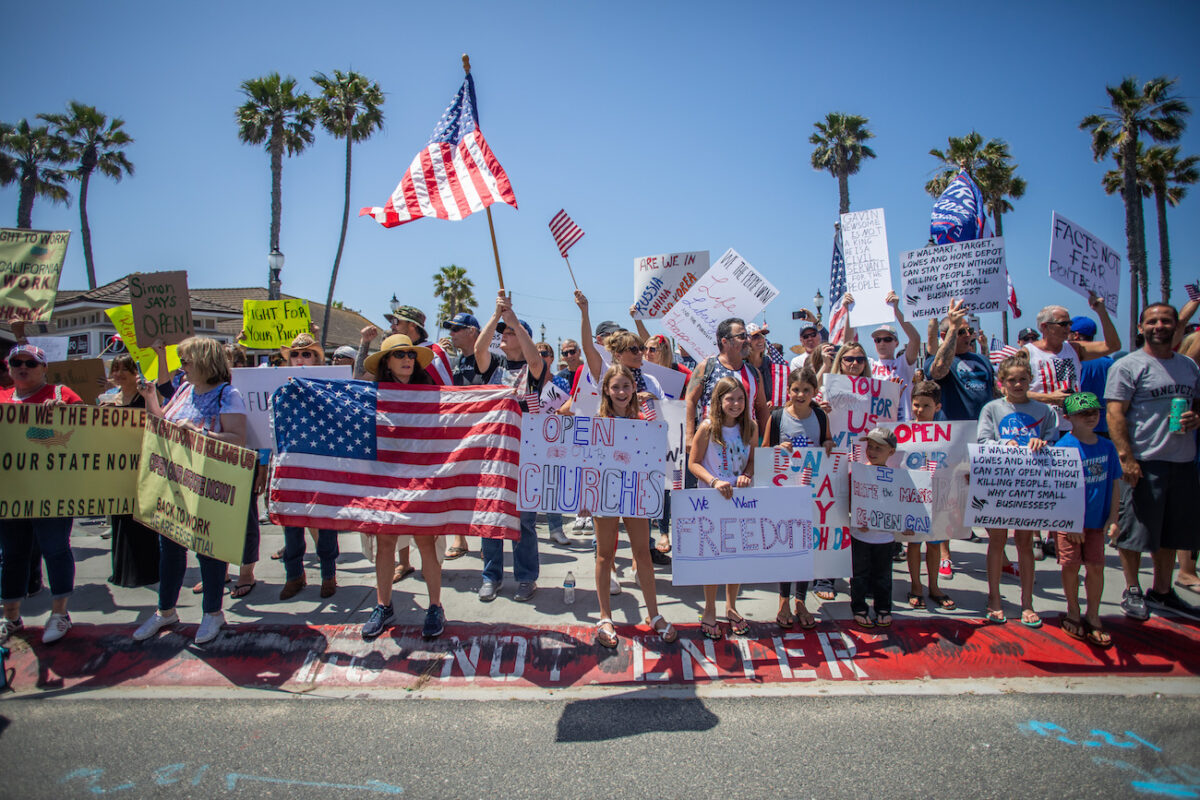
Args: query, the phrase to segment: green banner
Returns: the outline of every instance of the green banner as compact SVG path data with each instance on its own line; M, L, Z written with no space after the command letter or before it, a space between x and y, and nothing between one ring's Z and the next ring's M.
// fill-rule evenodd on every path
M238 343L249 349L273 349L288 346L300 334L310 332L311 315L307 300L294 299L271 301L260 301L243 299L243 338Z
M49 321L52 314L69 237L70 231L46 231L0 228L0 321Z

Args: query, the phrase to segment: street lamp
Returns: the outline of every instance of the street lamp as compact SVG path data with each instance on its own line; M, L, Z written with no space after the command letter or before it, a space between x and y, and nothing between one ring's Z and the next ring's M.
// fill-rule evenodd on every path
M816 309L818 317L820 317L823 304L825 299L819 288L818 289L813 299Z
M280 273L284 264L284 254L277 249L279 248L273 248L268 256L269 273L268 288L268 300L280 300L281 286Z
M545 339L545 335L546 327L544 323L540 325L540 337L539 341L544 343Z
M401 304L394 292L393 296L389 302L390 307L392 312L395 313L397 312Z

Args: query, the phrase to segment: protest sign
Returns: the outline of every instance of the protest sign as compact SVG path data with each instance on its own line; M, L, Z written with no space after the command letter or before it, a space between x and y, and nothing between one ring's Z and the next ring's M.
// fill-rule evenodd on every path
M1052 230L1049 267L1050 277L1086 298L1092 293L1102 296L1109 311L1115 313L1118 307L1121 273L1121 256L1097 237L1052 210Z
M518 510L554 513L589 511L595 515L637 518L658 518L662 516L664 479L668 473L666 423L659 421L540 414L523 416L518 491Z
M353 377L351 365L331 366L264 368L235 368L231 370L231 385L240 392L246 406L246 446L255 449L275 449L274 428L271 422L270 399L273 392L293 377L320 378L335 380L349 380Z
M21 229L0 228L0 321L48 321L52 314L69 237L70 231L44 231Z
M696 282L709 269L709 251L699 251L656 255L634 259L634 309L630 314L635 319L661 318Z
M272 349L289 346L298 335L310 332L311 319L308 300L292 299L273 301L262 301L243 299L243 337L238 343L248 349Z
M663 389L664 397L669 400L683 399L686 389L686 379L684 374L676 370L670 369L649 361L644 361L641 368L644 374L655 378ZM574 400L572 404L571 412L578 415L593 416L599 411L599 389L585 365L582 377L575 388ZM611 366L612 358L610 351L601 348L600 353L605 372ZM543 391L543 399L549 393ZM561 407L561 401L555 408Z
M930 472L933 495L932 530L928 533L908 537L905 541L933 541L970 538L971 531L963 522L967 499L967 477L970 471L970 459L968 445L977 441L977 422L969 421L907 422L882 423L881 427L892 430L897 438L898 450L888 461L888 465L913 470L925 469Z
M814 562L813 575L816 579L848 577L852 574L849 523L849 453L837 452L827 454L821 447L797 447L789 451L770 447L761 447L755 449L754 476L755 486L811 486L814 490L812 509Z
M186 271L166 271L151 273L135 273L128 276L128 281L136 342L139 347L147 347L157 339L162 339L165 344L177 344L193 334L193 325Z
M1000 237L958 242L903 252L900 265L905 301L911 315L918 318L937 317L945 313L951 299L963 299L970 310L976 313L1003 311L1007 299L1007 277L1004 240Z
M928 471L855 463L851 465L851 525L855 528L865 527L871 531L893 533L898 541L918 541L913 535L928 534L932 528L933 494Z
M148 347L138 347L134 330L132 306L129 304L106 309L105 311L130 355L138 365L145 378L152 382L157 381L158 375L157 357L154 351ZM174 371L180 368L177 345L166 345L168 371Z
M677 586L807 580L813 579L813 528L811 518L811 487L791 486L779 488L734 488L732 499L727 500L715 489L686 490L672 495L672 584Z
M683 481L686 458L686 403L682 400L666 400L658 403L660 409L659 418L666 424L668 445L667 460L671 468L665 482L666 488L673 490L684 489Z
M0 495L0 519L96 516L133 513L146 412L142 409L74 405L55 406L0 403L0 483L5 489Z
M690 288L662 318L662 324L667 332L698 361L717 354L716 329L721 321L733 317L749 320L758 315L779 294L778 290L736 252L731 248Z
M846 291L854 297L849 323L855 327L892 323L894 319L894 311L884 301L892 287L884 214L881 208L849 213L841 215L841 230L846 279Z
M881 423L897 421L902 384L891 381L827 373L823 377L822 395L832 408L828 415L828 431L836 450L851 451L855 437L865 434Z
M45 352L48 362L67 361L69 355L77 355L70 351L69 344L67 337L49 336L26 336L28 343L40 348Z
M98 358L81 360L71 360L52 362L47 365L46 380L50 383L62 384L70 388L78 394L85 404L94 405L99 395L107 389L106 375L104 362Z
M967 526L1029 530L1048 530L1082 533L1085 510L1085 488L1080 451L1074 448L1046 448L1036 453L1021 447L993 444L970 444L971 473L968 500L964 520Z
M232 564L241 565L257 459L257 452L153 416L147 416L137 480L137 499L135 519L190 550Z

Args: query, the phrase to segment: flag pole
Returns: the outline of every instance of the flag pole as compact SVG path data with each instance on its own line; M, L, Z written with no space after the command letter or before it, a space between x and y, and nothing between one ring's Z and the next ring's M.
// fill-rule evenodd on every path
M489 205L485 208L497 272L499 287L501 291L505 290L493 220ZM469 59L469 55L464 53L462 56L462 63L465 74L469 75L471 68Z
M576 290L578 292L578 286L568 259L565 255L564 260L568 268L569 273Z

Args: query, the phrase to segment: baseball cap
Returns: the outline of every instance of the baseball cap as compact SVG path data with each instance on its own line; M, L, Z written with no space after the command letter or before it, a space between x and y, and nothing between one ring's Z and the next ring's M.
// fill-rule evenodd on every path
M357 351L354 347L347 345L343 345L336 349L333 354L333 358L348 358L352 360L356 359L357 355Z
M1071 324L1070 328L1071 332L1079 334L1083 336L1094 337L1098 329L1096 324L1091 318L1081 315L1071 319Z
M898 334L895 328L889 325L883 325L872 331L871 336L874 337L880 334L886 333L894 337L898 338Z
M1101 406L1100 401L1094 393L1090 392L1080 392L1070 395L1064 402L1064 408L1065 412L1068 416L1090 410L1100 410Z
M518 320L521 326L532 339L532 328L525 320ZM505 331L508 325L503 321L499 321L496 326L496 330L501 333Z
M393 314L385 314L384 316L392 325L399 321L410 322L416 325L420 332L420 340L424 341L428 336L425 326L426 315L419 309L413 306L406 305L402 305L397 307Z
M479 329L480 325L478 319L472 315L466 312L460 312L452 318L444 322L441 326L449 329L471 327Z
M27 343L15 345L8 353L7 359L10 360L15 356L22 355L26 355L31 357L41 364L45 365L48 364L48 357L43 349L34 345Z
M818 327L814 325L806 325L800 329L800 336L803 337L806 333L813 332L820 333Z
M751 321L744 327L748 336L752 336L760 334L766 335L769 331L769 327L766 325L760 325Z
M605 320L596 325L595 330L595 336L608 336L622 329L620 325L610 320Z
M858 440L861 441L873 441L878 444L885 445L893 449L897 448L897 440L895 434L886 428L876 427Z
M1041 336L1040 332L1032 328L1025 328L1020 331L1017 337L1018 341L1028 338L1040 339Z

